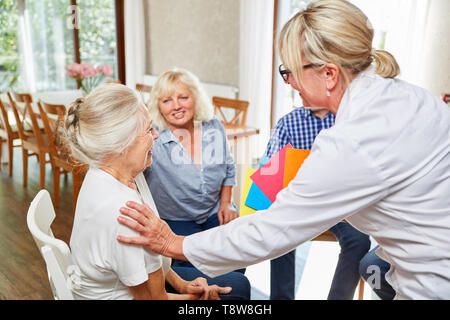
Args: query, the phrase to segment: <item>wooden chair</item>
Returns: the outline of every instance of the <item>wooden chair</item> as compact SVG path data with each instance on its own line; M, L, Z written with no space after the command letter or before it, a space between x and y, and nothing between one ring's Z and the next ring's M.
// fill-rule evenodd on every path
M335 242L337 241L333 233L329 230L327 230L315 238L311 240L314 241L330 241Z
M6 142L8 147L9 176L12 176L13 166L13 148L17 147L21 147L20 141L21 141L17 127L16 123L11 123L8 115L8 111L6 107L0 97L0 162L2 158L2 146L3 142ZM14 142L20 142L18 144Z
M104 82L107 83L113 83L122 84L120 80L119 79L115 79L109 78L107 80L106 78Z
M152 89L152 86L144 84L138 83L136 83L136 89L140 94L142 99L147 106L148 104L148 103Z
M138 83L136 83L136 90L140 92L145 92L150 94L152 89L152 86L144 84Z
M333 233L329 230L327 230L315 238L310 241L332 241L336 242L337 240ZM363 300L364 296L364 281L361 277L358 284L358 298L359 300Z
M54 200L55 207L58 207L60 194L60 175L68 172L72 173L73 197L73 214L75 211L78 195L81 187L83 177L87 171L88 167L78 163L71 158L68 150L64 146L61 139L59 129L63 127L65 109L65 105L57 105L45 103L40 101L38 104L39 111L41 116L48 139L48 143L51 163L53 172ZM58 120L52 122L49 119L48 114L52 114L58 116Z
M66 110L66 109L65 105L57 104L52 104L44 102L41 99L38 103L38 105L39 113L44 125L44 131L45 129L45 122L43 118L43 115L45 115L49 123L54 130L58 125L61 128L65 127L64 126L64 121ZM41 106L44 111L46 111L46 113L42 114L39 105ZM47 116L48 114L56 116L54 117L56 118L50 118ZM47 131L44 132L47 134Z
M45 136L42 131L32 107L32 100L30 94L20 94L7 92L16 121L20 139L22 140L23 177L23 183L24 187L27 187L28 170L28 156L37 155L40 168L40 189L45 189L45 165L50 162L46 160L46 155L49 152ZM16 102L25 103L25 109L22 114L17 106ZM31 131L25 131L26 125L31 127ZM33 152L30 155L29 151ZM29 123L31 120L31 125Z
M247 111L249 105L248 101L232 99L214 96L212 99L214 107L214 111L216 115L220 115L222 119L221 118L222 123L228 125L233 124L241 126L245 126L246 123ZM221 108L230 109L234 109L234 117L230 120L227 118Z

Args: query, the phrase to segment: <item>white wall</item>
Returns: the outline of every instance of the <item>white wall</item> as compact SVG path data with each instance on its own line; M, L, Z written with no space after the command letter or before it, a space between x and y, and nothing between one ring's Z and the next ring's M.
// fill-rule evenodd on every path
M425 88L437 96L441 96L445 92L450 92L450 20L449 16L450 8L450 0L380 0L376 1L358 0L350 0L356 5L368 16L375 30L387 32L385 49L394 55L400 65L401 71L399 78ZM374 42L375 47L379 44Z
M445 93L450 93L450 0L431 0L427 21L425 28L425 35L423 43L424 51L422 63L423 69L423 74L418 84L423 87L429 90L436 95L441 96Z
M239 87L239 36L240 14L240 0L146 0L145 4L147 19L147 43L146 74L158 75L173 66L181 67L189 70L198 76L202 82L234 86Z

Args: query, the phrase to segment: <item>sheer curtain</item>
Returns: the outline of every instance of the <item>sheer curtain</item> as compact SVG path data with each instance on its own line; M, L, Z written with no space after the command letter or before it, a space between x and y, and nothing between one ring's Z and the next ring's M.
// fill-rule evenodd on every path
M36 92L35 77L35 72L33 62L32 53L31 34L28 13L25 9L25 4L24 0L18 0L17 4L19 9L19 26L18 30L19 42L19 46L21 61L21 65L20 72L21 74L19 79L23 79L21 85L21 89L28 92Z
M371 21L376 32L381 31L385 32L385 40L384 49L393 54L399 63L401 70L400 78L412 83L418 84L422 77L423 67L417 67L423 62L424 52L424 41L426 37L426 28L428 21L431 0L398 0L394 1L382 0L376 3L358 0L353 2L364 11Z
M396 1L392 4L398 14L391 22L391 28L387 35L386 42L386 50L390 51L397 59L401 68L401 73L400 78L417 85L425 88L437 96L441 96L444 92L450 90L450 40L449 42L450 21L448 13L450 9L450 1L446 0L403 0Z
M394 55L398 61L401 69L401 73L400 77L407 81L418 84L422 77L423 67L418 67L424 56L424 42L430 4L430 0L401 0L390 3L396 15L391 20L388 33L387 32L385 49Z
M271 85L272 79L272 56L273 32L274 0L246 0L240 2L240 86L239 99L246 100L250 102L248 113L250 115L247 119L247 125L259 128L260 133L252 143L253 149L253 154L257 157L261 157L265 150L270 134Z
M136 0L132 1L125 1L125 52L126 78L127 86L134 89L136 83L142 83L145 72L145 45L144 8L143 0Z
M427 89L437 96L439 96L446 91L450 90L450 43L448 33L450 29L450 21L448 14L450 7L450 1L446 0L382 0L376 1L350 0L368 15L376 34L384 33L385 38L381 43L385 50L393 54L400 65L401 71L399 78ZM375 38L374 47L380 48L380 43Z
M293 110L292 88L286 84L276 70L277 74L275 75L274 102L274 114L272 126L275 127L279 119ZM276 39L278 41L278 37L281 30L285 23L287 22L291 15L291 0L279 0L278 3ZM276 64L277 68L281 63L281 60L278 53L278 49L277 47L276 56ZM278 47L278 43L274 44Z
M73 38L72 29L67 27L66 23L67 15L67 9L70 7L65 0L51 1L31 1L17 0L18 12L18 26L19 48L21 61L20 73L21 71L19 90L23 90L29 92L70 89L76 87L76 82L67 78L65 66L74 60L73 53Z

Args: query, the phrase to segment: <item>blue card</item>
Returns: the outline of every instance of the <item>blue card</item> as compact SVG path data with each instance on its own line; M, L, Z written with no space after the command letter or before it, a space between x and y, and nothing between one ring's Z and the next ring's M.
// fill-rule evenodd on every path
M256 210L264 210L268 208L269 208L272 203L267 197L255 183L252 183L247 198L245 202L245 205ZM263 157L259 166L260 167L266 163L269 159L264 157Z
M256 210L264 210L270 207L272 203L269 199L254 182L252 184L248 194L247 198L245 202L245 205Z

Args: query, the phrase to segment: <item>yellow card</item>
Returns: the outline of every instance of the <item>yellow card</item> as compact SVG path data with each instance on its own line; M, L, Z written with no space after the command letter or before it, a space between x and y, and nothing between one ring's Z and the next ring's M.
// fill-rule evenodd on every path
M250 177L256 170L256 169L247 168L244 183L241 199L240 212L240 216L244 216L256 212L256 210L245 205L246 200L252 184L253 182Z

